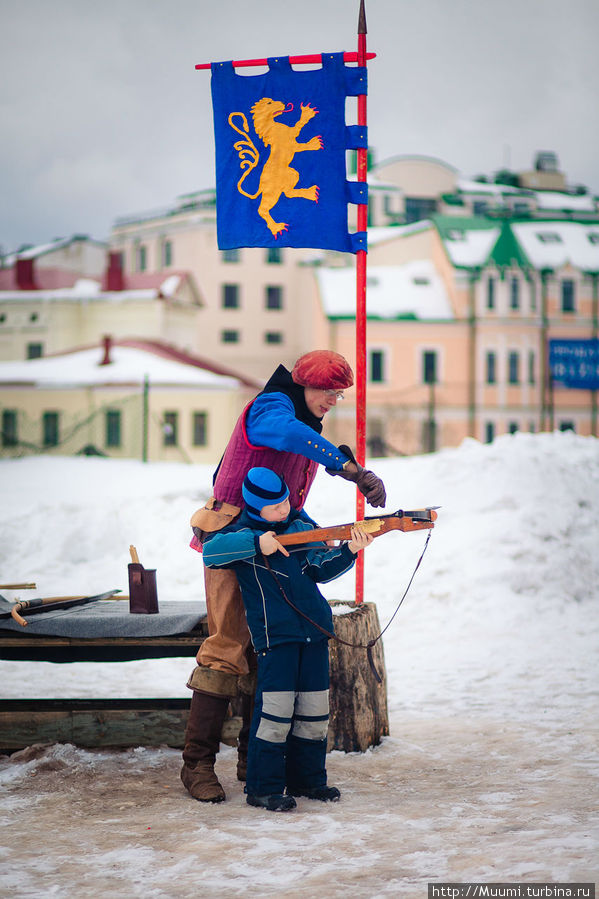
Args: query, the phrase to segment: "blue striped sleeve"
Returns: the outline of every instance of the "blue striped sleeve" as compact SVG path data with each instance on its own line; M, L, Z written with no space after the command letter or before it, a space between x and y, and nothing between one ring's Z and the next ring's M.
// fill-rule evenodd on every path
M206 538L203 547L203 554L204 564L210 568L223 568L230 567L236 563L254 557L257 553L256 533L248 528L232 532L216 532Z

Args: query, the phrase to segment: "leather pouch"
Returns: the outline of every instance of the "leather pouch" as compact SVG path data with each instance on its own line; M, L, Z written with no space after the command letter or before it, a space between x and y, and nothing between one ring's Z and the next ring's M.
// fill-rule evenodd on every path
M213 496L207 502L205 506L195 512L192 516L190 522L192 528L195 536L202 542L207 534L221 530L234 521L240 513L241 509L229 503L217 501Z

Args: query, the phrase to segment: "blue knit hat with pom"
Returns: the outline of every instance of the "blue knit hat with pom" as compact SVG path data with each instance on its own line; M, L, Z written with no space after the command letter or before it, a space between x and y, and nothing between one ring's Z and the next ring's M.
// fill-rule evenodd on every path
M290 494L283 478L270 469L262 467L254 467L248 471L242 486L242 493L248 515L254 519L262 520L260 513L262 508L267 505L275 505L285 500Z

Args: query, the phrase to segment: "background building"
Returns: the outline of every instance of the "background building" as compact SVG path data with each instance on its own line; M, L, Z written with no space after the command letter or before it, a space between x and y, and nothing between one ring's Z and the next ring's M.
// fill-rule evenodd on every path
M16 252L0 256L0 290L23 289L48 289L73 286L79 278L85 276L93 278L101 277L106 263L107 244L90 238L86 235L75 235L69 238L60 238L44 245L23 247Z
M50 289L21 289L0 291L0 359L32 359L99 341L105 333L121 338L143 337L149 339L160 339L177 347L190 348L189 335L196 332L198 318L203 302L194 279L189 273L173 271L169 274L156 273L136 275L125 278L118 268L109 266L107 270L101 271L97 281L89 277L79 278L73 286ZM106 270L106 255L103 263Z
M530 172L500 172L468 181L444 161L421 156L399 156L374 166L369 174L368 343L367 439L371 454L421 452L455 445L468 436L487 441L505 432L571 428L582 434L597 434L597 391L566 389L552 382L546 354L551 338L585 339L598 337L599 209L597 198L580 185L570 186L553 153L538 153ZM110 250L79 237L6 257L0 276L0 359L26 359L99 342L106 333L122 341L158 341L177 351L239 373L256 386L264 382L280 362L290 367L303 352L320 347L335 348L355 364L355 257L335 252L283 248L218 251L216 240L215 192L208 190L181 196L172 207L117 219L110 238ZM355 391L348 391L346 401L327 417L326 436L337 442L354 443Z
M417 225L371 231L368 276L367 401L367 437L371 452L412 453L453 446L469 435L484 442L507 432L570 429L582 434L597 434L597 391L564 389L551 381L547 358L548 341L553 338L584 339L599 337L599 223L495 220L438 215ZM329 346L354 359L353 268L319 268L315 287L324 320L314 334L328 335ZM350 441L354 414L350 391L347 402L334 419L335 437L344 442Z
M304 312L305 296L311 285L310 274L305 272L303 263L312 258L322 258L323 253L289 248L247 248L219 252L216 241L215 191L206 191L181 197L174 207L143 215L117 219L110 239L112 251L120 253L125 278L149 272L167 274L175 268L188 271L194 276L205 302L195 330L188 331L186 348L212 356L253 376L266 378L280 362L291 364L304 349L306 326Z

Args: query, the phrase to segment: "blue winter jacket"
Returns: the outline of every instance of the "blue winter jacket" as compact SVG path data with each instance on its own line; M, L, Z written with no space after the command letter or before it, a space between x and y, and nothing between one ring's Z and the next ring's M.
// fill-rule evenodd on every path
M264 532L272 530L279 534L314 529L315 523L302 511L292 510L286 522L263 522L250 518L244 510L236 522L206 538L203 548L204 563L210 568L229 568L235 571L240 585L253 645L257 652L286 642L308 642L326 639L325 635L294 610L284 599L272 573L266 568L265 559L260 550L259 539ZM317 624L331 632L333 627L331 609L315 583L331 581L350 569L356 560L346 543L333 549L320 542L289 547L290 557L285 557L280 551L268 556L268 562L277 575L282 587L289 600Z

